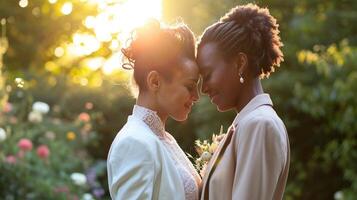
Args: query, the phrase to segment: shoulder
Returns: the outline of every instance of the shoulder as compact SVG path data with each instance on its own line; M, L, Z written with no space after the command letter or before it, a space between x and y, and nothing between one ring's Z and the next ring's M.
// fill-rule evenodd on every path
M284 124L272 107L268 106L261 106L250 113L246 116L239 122L237 132L238 130L238 135L240 139L248 139L261 138L267 141L274 142L286 145L287 135L286 129Z
M259 147L279 149L286 155L289 147L287 131L284 124L272 107L268 106L261 106L250 113L246 116L239 122L238 127L236 131L235 145L240 146L244 144L252 144L255 148Z
M243 118L239 124L239 125L242 129L247 128L262 128L274 130L279 131L285 131L285 125L271 106L262 106L258 108L249 113L248 115Z
M128 122L127 122L117 135L119 141L120 140L127 141L131 141L135 143L139 143L143 145L148 145L150 146L151 144L159 142L158 138L156 136L148 126L142 121L138 119L134 118L129 118Z
M118 133L115 138L110 148L108 159L110 160L119 158L124 159L132 157L132 158L137 156L141 159L145 159L150 160L157 156L155 152L160 148L159 142L155 135L151 131L148 127L146 127L142 124L136 122L128 121L124 126Z

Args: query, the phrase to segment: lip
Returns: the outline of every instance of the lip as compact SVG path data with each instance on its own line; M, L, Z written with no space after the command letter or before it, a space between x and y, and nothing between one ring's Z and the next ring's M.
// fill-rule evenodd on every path
M208 95L211 99L217 95L219 93L213 93L209 92Z
M212 94L214 95L209 95L209 96L212 102L218 95L216 94Z
M191 110L191 108L193 104L193 102L188 103L184 104L184 107L189 110Z

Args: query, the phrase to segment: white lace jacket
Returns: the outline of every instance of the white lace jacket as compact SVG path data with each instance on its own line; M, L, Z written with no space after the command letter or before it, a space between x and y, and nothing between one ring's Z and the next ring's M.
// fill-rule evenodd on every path
M146 108L136 105L133 110L133 114L128 118L128 122L117 135L111 147L108 157L108 179L110 194L113 199L180 199L195 200L199 198L199 192L198 185L201 180L193 166L172 136L166 132L160 119L155 112Z

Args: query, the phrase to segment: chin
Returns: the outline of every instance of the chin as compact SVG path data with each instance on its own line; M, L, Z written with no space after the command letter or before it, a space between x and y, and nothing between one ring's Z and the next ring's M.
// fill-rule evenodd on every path
M183 113L183 114L175 116L172 118L176 120L177 121L181 121L179 122L187 120L188 116L188 114L187 113Z
M217 109L219 112L223 112L231 110L233 107L231 106L224 105L220 104L216 104Z

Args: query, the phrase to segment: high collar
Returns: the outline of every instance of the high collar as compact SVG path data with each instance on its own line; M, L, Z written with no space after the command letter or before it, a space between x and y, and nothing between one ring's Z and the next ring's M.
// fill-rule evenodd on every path
M140 119L147 124L152 131L159 137L162 138L166 135L165 132L165 128L161 120L157 114L157 112L139 105L134 105L133 111L132 115Z
M237 114L233 122L234 126L237 127L240 120L246 116L248 114L260 106L264 105L268 105L273 106L273 104L269 94L264 93L256 96L252 99L250 100L248 104L244 106L242 110Z

